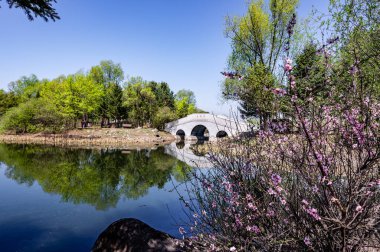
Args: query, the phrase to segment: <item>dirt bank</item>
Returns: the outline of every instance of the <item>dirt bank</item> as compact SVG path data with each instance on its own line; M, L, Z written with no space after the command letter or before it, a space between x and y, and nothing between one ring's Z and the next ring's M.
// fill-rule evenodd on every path
M155 129L115 129L81 129L71 130L61 134L46 134L42 133L34 134L20 134L16 135L8 134L0 134L0 143L41 144L72 147L82 147L89 148L87 147L102 148L113 148L150 147L168 144L174 141L175 139L171 134L164 132L158 131Z

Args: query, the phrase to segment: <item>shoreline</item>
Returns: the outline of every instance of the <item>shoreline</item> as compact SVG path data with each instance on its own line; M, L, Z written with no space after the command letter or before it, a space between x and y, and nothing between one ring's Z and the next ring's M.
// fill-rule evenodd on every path
M0 143L11 144L37 144L64 147L89 148L116 148L120 149L149 148L166 145L175 141L175 137L168 133L154 129L110 129L81 129L71 130L65 133L53 134L38 133L34 134L0 134Z

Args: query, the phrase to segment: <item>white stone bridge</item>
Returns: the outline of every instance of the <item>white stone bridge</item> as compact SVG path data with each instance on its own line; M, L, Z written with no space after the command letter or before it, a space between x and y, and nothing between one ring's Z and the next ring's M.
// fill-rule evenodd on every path
M185 117L169 123L165 124L165 131L178 136L187 140L197 139L200 140L212 140L223 137L228 136L233 136L238 134L242 132L246 132L250 129L247 123L239 121L223 116L208 114L192 114Z

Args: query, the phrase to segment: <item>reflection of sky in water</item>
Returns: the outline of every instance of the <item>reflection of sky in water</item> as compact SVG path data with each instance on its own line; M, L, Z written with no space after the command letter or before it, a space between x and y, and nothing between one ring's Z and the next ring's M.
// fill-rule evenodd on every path
M176 192L169 192L174 187L170 179L163 188L151 187L146 195L134 200L121 198L115 208L111 207L106 210L98 210L93 206L86 204L75 204L62 202L60 195L45 193L36 181L32 186L20 184L4 175L6 168L4 164L0 164L0 251L89 251L99 234L109 225L118 219L131 217L139 219L157 229L168 232L174 235L179 235L172 216L177 218L183 213Z

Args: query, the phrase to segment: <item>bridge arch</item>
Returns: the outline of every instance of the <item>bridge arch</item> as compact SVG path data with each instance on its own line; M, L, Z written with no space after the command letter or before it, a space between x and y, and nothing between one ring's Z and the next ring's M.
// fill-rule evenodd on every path
M209 137L209 131L206 126L202 125L203 124L199 124L192 128L191 132L191 136L194 136L201 140L207 140Z
M217 132L216 137L217 138L221 138L228 137L228 133L226 131L222 130L221 130Z

